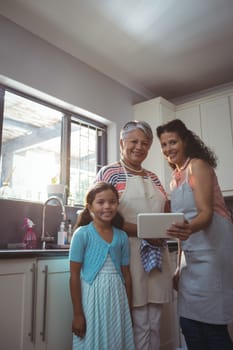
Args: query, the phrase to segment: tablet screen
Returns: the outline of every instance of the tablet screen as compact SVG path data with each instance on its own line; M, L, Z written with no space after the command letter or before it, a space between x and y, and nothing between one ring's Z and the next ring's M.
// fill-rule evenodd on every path
M183 222L184 220L184 214L182 213L139 213L137 217L137 234L139 238L147 239L158 238L172 238L166 234L166 230L170 227L172 223L177 222Z

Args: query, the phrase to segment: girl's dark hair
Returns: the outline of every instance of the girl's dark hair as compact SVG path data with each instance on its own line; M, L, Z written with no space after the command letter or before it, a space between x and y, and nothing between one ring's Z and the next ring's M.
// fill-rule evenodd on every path
M198 158L203 160L207 162L211 167L216 168L217 166L217 158L214 152L207 146L204 143L195 133L188 129L184 123L179 119L174 119L162 125L157 127L156 132L159 139L163 133L170 132L174 132L184 141L186 146L185 151L187 157L194 158ZM176 166L170 163L168 164L174 169Z
M81 211L79 215L78 214L77 222L74 228L75 229L80 226L83 226L89 224L93 219L87 207L87 205L91 205L93 202L97 194L104 191L109 190L110 190L115 194L118 204L119 202L119 195L117 189L110 183L105 182L101 181L96 183L90 188L86 194L85 201L85 208ZM122 215L118 212L112 220L111 224L116 227L122 229L124 223L124 219Z

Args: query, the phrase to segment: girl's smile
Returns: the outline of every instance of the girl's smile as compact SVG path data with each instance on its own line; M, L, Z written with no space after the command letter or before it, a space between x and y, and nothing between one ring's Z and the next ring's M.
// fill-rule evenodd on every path
M108 189L99 193L97 193L91 205L89 205L89 209L92 215L96 220L101 221L108 222L109 222L109 224L116 214L118 209L118 202L116 196L112 191L112 190Z

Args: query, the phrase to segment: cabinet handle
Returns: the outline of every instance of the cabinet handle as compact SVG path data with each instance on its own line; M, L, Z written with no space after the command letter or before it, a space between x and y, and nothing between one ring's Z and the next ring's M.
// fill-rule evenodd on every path
M37 270L36 265L34 262L31 269L32 275L32 296L31 315L31 329L29 333L28 334L30 337L30 341L33 343L35 343L35 336L36 312L36 299L37 281Z
M47 314L46 316L47 310L47 294L48 276L48 265L45 265L45 269L43 271L44 275L45 273L44 282L44 293L43 310L43 317L42 332L41 330L40 334L42 337L42 341L45 341L46 337L46 322Z

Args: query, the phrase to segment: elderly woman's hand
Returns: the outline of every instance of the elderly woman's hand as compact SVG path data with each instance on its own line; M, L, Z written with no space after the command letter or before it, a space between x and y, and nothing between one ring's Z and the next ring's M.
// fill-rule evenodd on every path
M187 221L183 221L185 222L177 222L171 225L171 227L167 230L167 234L172 237L174 237L180 239L181 241L186 240L189 238L192 233L189 222Z
M162 247L164 245L164 241L167 241L163 239L147 239L146 241L150 244L154 246Z

